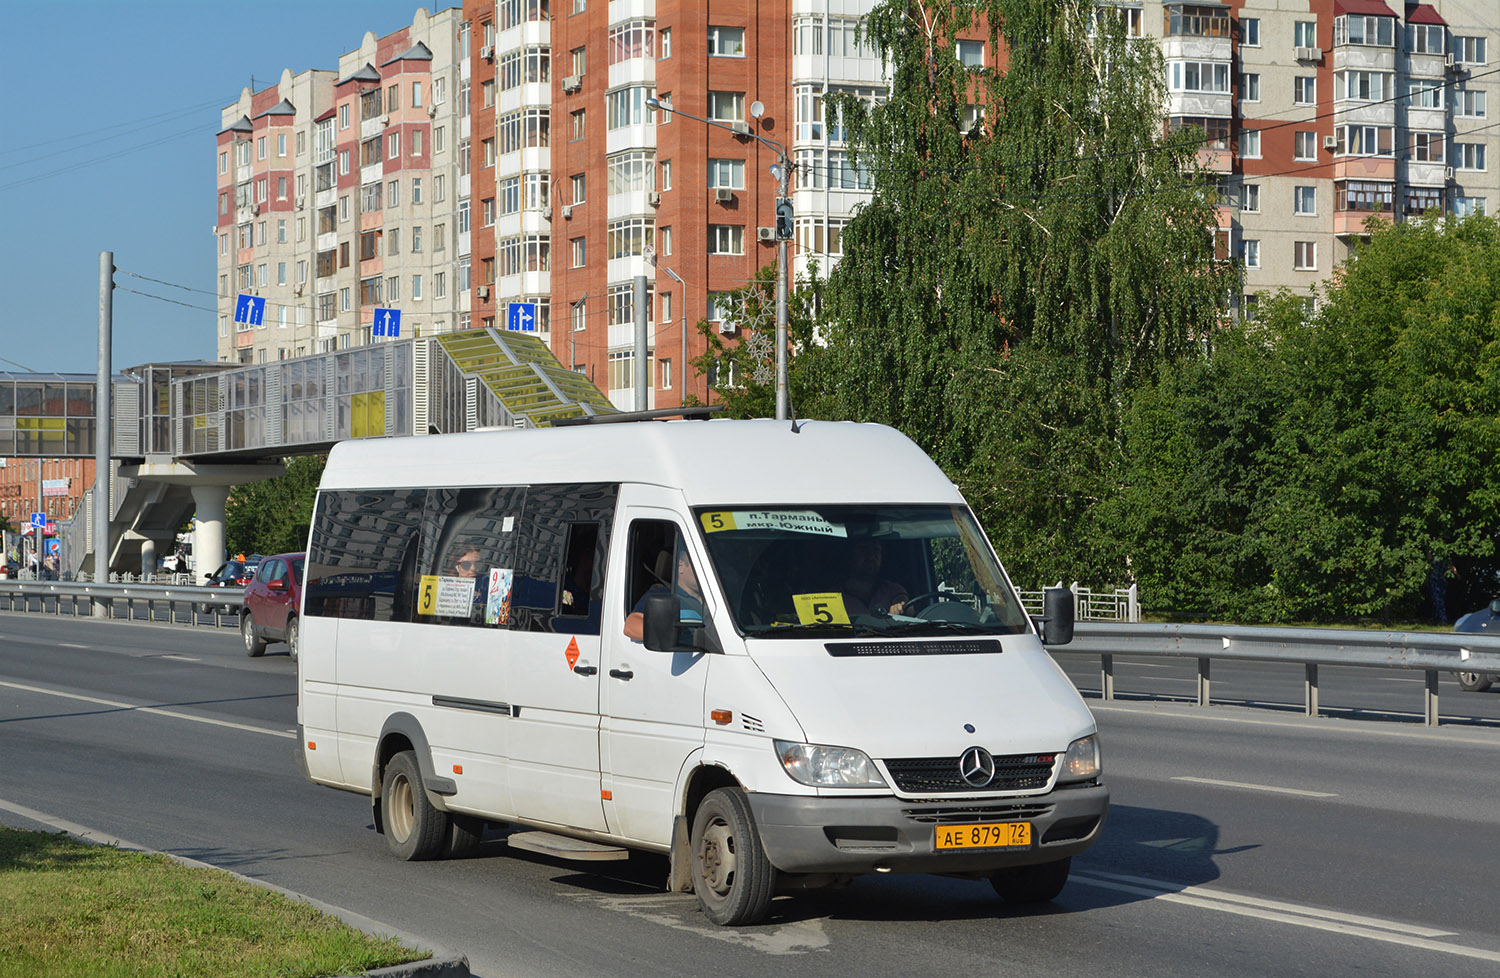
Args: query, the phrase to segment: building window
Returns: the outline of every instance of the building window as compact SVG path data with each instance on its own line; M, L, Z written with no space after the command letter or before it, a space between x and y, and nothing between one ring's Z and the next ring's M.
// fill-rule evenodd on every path
M1417 162L1442 163L1445 158L1445 138L1442 133L1434 132L1413 132L1411 143L1412 159Z
M1253 239L1242 239L1242 250L1244 262L1246 268L1260 268L1260 255L1259 240Z
M1441 213L1444 207L1443 202L1443 189L1432 187L1410 187L1405 194L1404 213L1408 216L1419 216L1431 211Z
M586 73L586 47L582 46L570 50L571 74L582 78Z
M1482 214L1485 209L1485 198L1476 196L1454 196L1453 201L1453 214L1458 217L1467 217L1477 213Z
M651 124L655 123L655 110L646 104L646 99L654 97L654 90L648 87L634 86L609 93L606 97L606 125L608 130L615 130L630 125Z
M1338 46L1346 44L1367 46L1394 47L1394 17L1383 16L1348 14L1336 17L1334 21L1334 45Z
M1294 25L1294 46L1301 47L1317 47L1316 28L1316 21L1296 21Z
M1385 72L1360 70L1335 71L1335 100L1370 101L1376 102L1386 100L1394 95L1393 74Z
M745 53L745 29L741 27L712 26L708 27L708 52L710 56L731 57L743 57Z
M580 109L570 113L570 141L577 141L585 138L586 134L586 110Z
M795 55L815 55L819 56L823 55L824 19L819 16L797 16L793 20L794 50Z
M1317 133L1308 131L1295 131L1294 136L1294 159L1299 161L1306 160L1315 160L1317 156Z
M716 121L727 122L744 121L744 92L709 91L708 96L708 117Z
M1240 157L1245 158L1261 158L1261 132L1257 130L1243 130L1239 136Z
M735 159L715 159L711 158L708 162L708 185L710 189L723 189L744 190L744 161Z
M1170 91L1178 92L1229 93L1229 64L1224 62L1174 61L1167 65Z
M981 41L958 39L955 44L955 54L959 62L966 67L982 67L984 63L984 43Z
M1482 65L1487 63L1486 44L1486 38L1481 36L1454 36L1453 41L1455 60L1461 63Z
M1310 105L1316 103L1316 76L1299 76L1294 78L1294 103L1300 105Z
M1443 97L1444 87L1442 83L1434 82L1408 82L1408 108L1442 109L1444 105Z
M1241 213L1258 213L1260 209L1260 184L1246 184L1241 187L1240 208Z
M487 227L492 227L495 222L496 207L494 198L485 198L482 202L482 226Z
M650 150L634 150L614 155L607 159L607 193L612 196L617 194L650 191L654 189L654 152Z
M410 249L412 253L421 253L423 249L423 229L421 224L411 226L411 245Z
M1240 75L1240 97L1242 102L1260 102L1260 74L1247 72Z
M1412 23L1408 25L1409 41L1409 49L1412 53L1431 54L1441 54L1445 52L1444 39L1445 31L1441 25L1431 24L1418 24Z
M1294 186L1294 214L1300 216L1312 216L1316 214L1316 198L1314 186Z
M635 20L616 26L610 30L608 36L608 58L611 65L635 58L654 57L655 22L651 20Z
M664 60L670 58L672 53L671 48L672 33L671 28L663 28L660 33L660 58Z
M611 260L642 255L647 247L654 248L654 220L647 218L635 218L609 223L607 230L607 246L606 257Z
M1454 143L1454 164L1459 170L1480 171L1486 170L1485 144L1481 143Z
M1260 47L1259 32L1260 23L1258 18L1242 18L1239 22L1240 44L1246 47Z
M1392 127L1360 126L1337 126L1337 154L1342 155L1375 156L1389 156L1393 154L1393 131Z
M1303 271L1316 270L1317 266L1316 257L1316 242L1298 241L1294 243L1294 269Z
M708 253L716 255L742 255L744 251L744 227L739 225L709 225Z
M575 174L570 177L571 193L571 202L574 204L581 204L585 202L586 198L586 174Z
M664 191L668 191L672 189L672 169L670 160L663 160L660 165L660 189Z
M1336 184L1336 199L1335 210L1342 211L1392 212L1394 184L1378 182L1350 180Z
M586 263L586 237L570 238L572 263L571 267L577 268L584 267Z
M660 246L660 253L664 256L671 256L673 252L672 249L672 228L668 226L658 228L658 239Z
M586 319L587 315L586 299L582 299L571 304L570 315L570 319L571 329L576 332L586 329L587 323Z
M1195 6L1190 4L1172 3L1164 6L1165 32L1167 36L1200 36L1229 37L1231 30L1228 7Z
M1472 118L1486 118L1486 92L1482 90L1469 90L1455 87L1453 94L1455 115L1459 117Z

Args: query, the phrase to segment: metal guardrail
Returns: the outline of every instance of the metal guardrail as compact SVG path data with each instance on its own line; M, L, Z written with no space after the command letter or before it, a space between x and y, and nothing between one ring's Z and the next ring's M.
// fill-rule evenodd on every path
M215 588L187 585L172 585L0 580L0 607L8 611L31 611L39 601L41 613L197 625L238 624L238 611L243 605L243 592L237 589ZM186 621L179 621L179 614L185 614ZM144 610L144 616L137 616L138 610Z
M1082 654L1099 655L1102 699L1114 700L1114 655L1157 656L1195 659L1197 664L1197 702L1201 707L1210 703L1212 663L1215 659L1293 663L1304 666L1304 713L1311 718L1319 715L1319 665L1421 670L1425 673L1424 716L1427 725L1438 725L1438 675L1444 672L1474 672L1500 675L1500 636L1455 633L1397 632L1371 630L1168 624L1078 623L1072 644L1048 649L1055 655Z

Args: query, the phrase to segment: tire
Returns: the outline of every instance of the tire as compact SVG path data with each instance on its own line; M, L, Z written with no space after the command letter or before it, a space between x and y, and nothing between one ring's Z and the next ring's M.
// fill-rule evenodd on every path
M713 923L723 926L738 926L757 923L766 917L775 888L776 872L767 857L744 792L737 788L721 788L708 792L695 815L690 839L692 884L703 913Z
M299 654L300 636L300 620L292 615L288 620L286 627L286 642L288 646L288 653L293 661L297 660Z
M247 611L240 619L240 630L246 654L250 657L259 657L264 653L267 643L256 635L253 616Z
M450 828L444 843L443 854L444 858L453 858L465 856L478 847L484 830L484 820L469 815L449 814Z
M404 751L395 755L387 765L381 785L384 832L388 847L398 857L407 861L431 860L442 853L450 824L447 814L433 807L427 797L416 756L412 751Z
M1031 904L1047 902L1056 898L1065 886L1070 872L1071 856L1057 861L998 870L991 875L990 880L997 894L1008 903Z
M1484 673L1460 671L1455 674L1461 688L1466 691L1475 692L1483 692L1489 689L1493 681L1493 677Z

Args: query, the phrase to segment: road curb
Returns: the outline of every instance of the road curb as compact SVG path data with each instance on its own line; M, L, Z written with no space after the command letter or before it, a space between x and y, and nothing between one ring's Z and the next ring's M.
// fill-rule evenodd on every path
M211 870L229 875L252 885L273 891L335 917L352 927L372 936L393 939L414 950L428 950L433 955L427 959L366 971L359 975L333 976L329 978L470 978L470 968L465 955L437 946L432 942L346 909L266 881L189 857L156 850L23 806L0 800L0 809L52 827L91 844L112 846L138 852L161 855L184 866Z

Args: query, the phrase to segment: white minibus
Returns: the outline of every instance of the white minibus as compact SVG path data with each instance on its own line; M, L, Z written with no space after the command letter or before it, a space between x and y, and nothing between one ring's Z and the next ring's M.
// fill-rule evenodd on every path
M508 845L577 860L623 858L633 849L665 854L669 889L693 892L713 923L738 926L764 920L776 892L839 883L865 873L931 873L989 880L1007 902L1050 901L1066 883L1071 858L1096 841L1108 808L1095 719L1043 645L1071 640L1074 607L1066 590L1048 591L1044 616L1031 620L959 490L913 442L887 426L811 421L638 421L338 443L330 455L317 498L307 554L298 709L302 761L312 781L370 795L375 826L401 859L436 859L473 848L487 826L505 827Z

